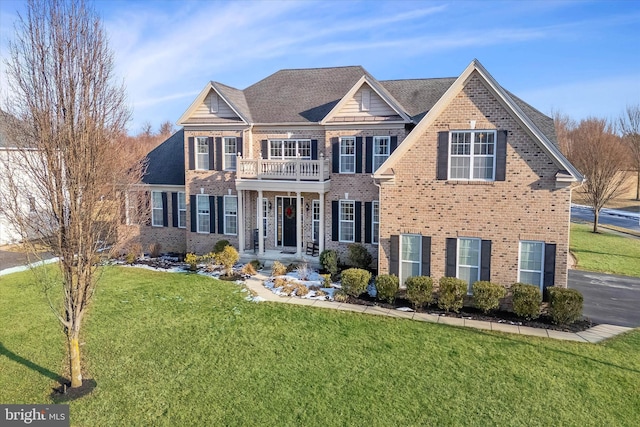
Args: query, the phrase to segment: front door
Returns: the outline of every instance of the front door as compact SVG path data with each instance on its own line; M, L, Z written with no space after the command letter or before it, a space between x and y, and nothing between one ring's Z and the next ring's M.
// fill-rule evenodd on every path
M281 220L283 225L283 231L282 246L295 247L297 234L296 225L296 217L297 213L296 204L296 198L282 198L282 216Z

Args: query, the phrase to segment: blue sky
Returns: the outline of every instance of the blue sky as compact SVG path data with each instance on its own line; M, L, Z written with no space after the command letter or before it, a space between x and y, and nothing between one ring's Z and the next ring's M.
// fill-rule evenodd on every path
M283 68L298 68L361 65L379 80L458 76L474 57L478 59L500 84L546 114L556 110L578 119L593 116L612 118L619 116L627 104L640 104L640 0L614 1L427 1L190 1L164 0L148 1L103 0L94 3L107 29L116 60L116 72L124 79L133 111L130 132L137 133L146 120L156 128L165 119L175 123L208 81L213 80L242 89ZM16 11L24 9L24 1L0 0L0 56L7 56L6 42L12 35Z

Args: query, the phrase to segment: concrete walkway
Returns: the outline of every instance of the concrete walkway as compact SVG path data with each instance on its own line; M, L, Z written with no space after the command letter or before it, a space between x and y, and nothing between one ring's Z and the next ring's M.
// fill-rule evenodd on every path
M377 306L369 306L336 302L332 301L306 299L295 297L278 296L263 286L263 282L268 278L262 275L257 275L245 281L245 286L266 301L333 309L363 313L367 314L410 319L419 321L475 328L480 329L571 341L596 343L634 329L629 327L601 324L582 332L576 333L566 332L500 323L433 315L426 313L407 312L389 309Z

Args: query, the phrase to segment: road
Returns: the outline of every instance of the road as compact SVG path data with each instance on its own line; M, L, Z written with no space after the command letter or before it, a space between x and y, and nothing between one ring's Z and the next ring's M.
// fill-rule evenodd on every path
M599 224L611 225L628 229L638 232L640 232L640 213L635 214L622 211L607 209L602 209L599 218ZM580 220L592 222L594 217L591 208L584 206L576 205L572 205L571 210L571 221Z
M640 278L629 277L575 270L569 270L568 287L580 291L584 298L583 315L595 322L630 327L640 327Z

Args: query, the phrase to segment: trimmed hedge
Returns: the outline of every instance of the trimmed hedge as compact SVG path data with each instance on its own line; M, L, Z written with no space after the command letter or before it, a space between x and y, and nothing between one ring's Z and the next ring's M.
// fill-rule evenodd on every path
M474 304L478 309L482 310L485 314L498 308L500 303L500 299L504 297L506 293L506 289L502 286L488 281L475 281L472 286Z
M547 289L549 297L549 313L554 323L566 325L573 323L582 318L583 304L583 297L581 293L575 289L559 288L551 287Z
M338 272L338 255L336 251L328 249L329 250L323 250L320 255L319 260L322 268L331 274L332 279L335 279Z
M433 300L433 281L431 277L425 276L413 276L406 279L405 283L407 299L413 304L415 309L419 309L425 305L430 304Z
M467 282L458 278L446 277L442 277L439 281L438 306L446 311L453 311L457 313L463 306L463 300L467 290Z
M516 315L529 319L537 319L540 315L540 305L542 301L542 295L538 286L520 283L514 283L511 288L513 299L513 310Z
M385 300L392 304L394 301L399 288L399 278L395 275L382 274L384 275L378 275L375 280L375 284L377 293L377 298L380 300Z
M346 294L357 297L366 291L368 284L371 279L371 273L367 270L356 268L350 268L342 272L341 283L342 289Z
M355 268L369 269L373 260L372 255L368 251L365 246L359 243L353 243L348 245L347 260L349 265Z

